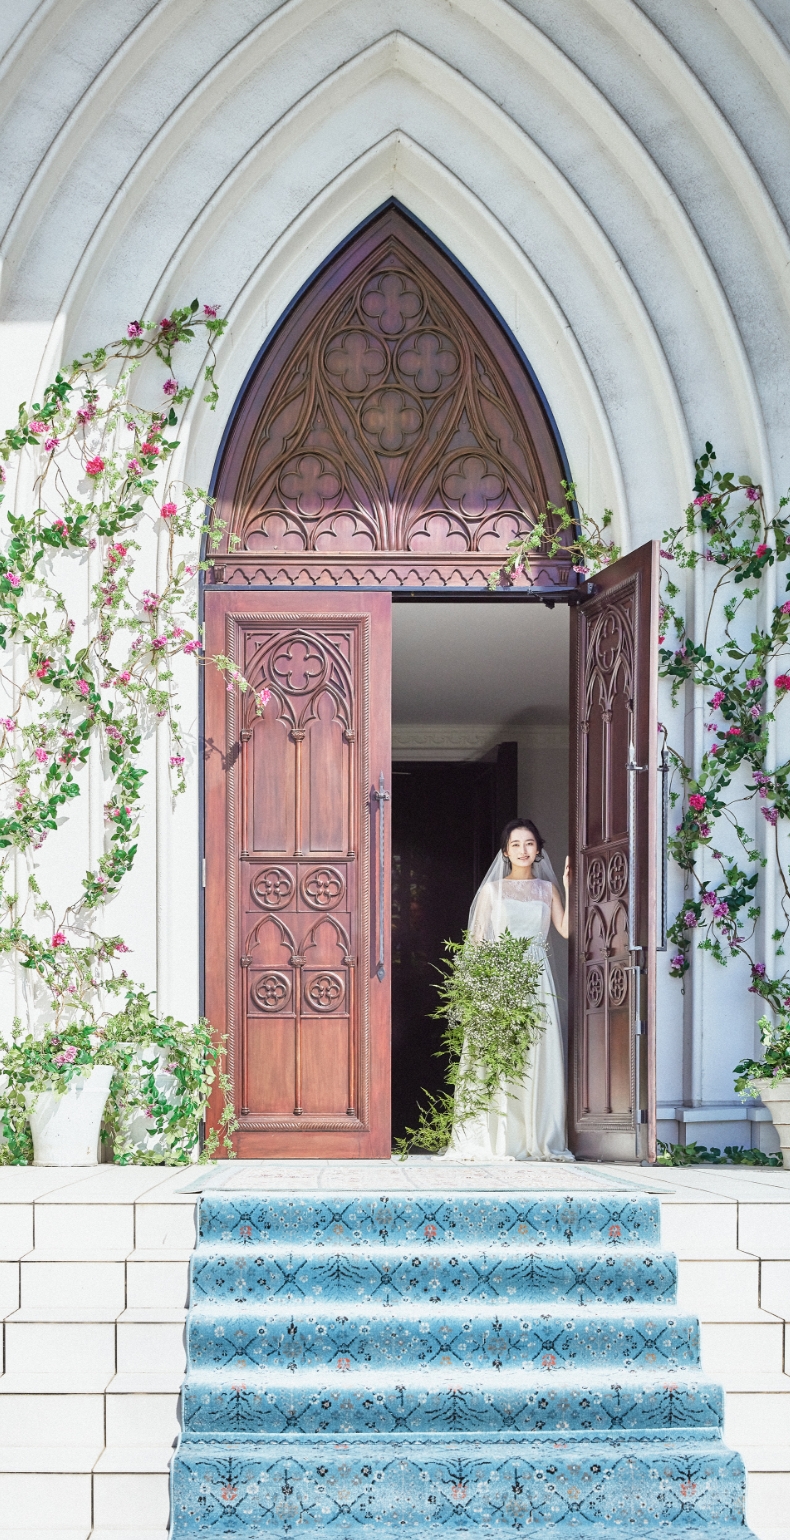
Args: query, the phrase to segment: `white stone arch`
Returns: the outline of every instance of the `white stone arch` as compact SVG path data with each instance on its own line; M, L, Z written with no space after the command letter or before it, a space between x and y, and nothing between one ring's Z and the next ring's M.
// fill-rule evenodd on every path
M531 68L539 65L545 78L561 84L566 96L583 94L585 121L597 120L598 139L620 135L620 161L630 176L651 183L653 212L661 201L675 225L672 241L685 247L682 254L703 308L707 305L722 348L727 375L750 454L763 459L764 436L748 366L724 296L687 219L678 208L648 154L579 69L548 39L504 0L488 0L482 11L482 29L506 35L507 46L524 61L528 53ZM147 195L158 166L172 158L175 139L188 135L195 117L206 113L212 96L220 95L238 61L249 74L256 50L279 52L305 35L305 30L330 9L323 0L293 0L264 21L213 67L152 140L106 211L73 274L64 308L70 326L78 323L77 313L95 299L95 273L118 243L117 215ZM433 78L427 79L425 51L399 33L381 46L397 49L399 72L419 76L413 61L422 58L422 84L430 91L448 93L449 79L455 91L467 89L476 97L474 110L500 115L517 140L519 135L509 118L457 72L433 56L427 66ZM107 93L141 56L148 56L161 40L162 13L157 7L104 69L101 90ZM87 105L82 101L60 135L63 150L73 149L74 121L85 116ZM308 91L285 117L303 122L312 104ZM359 72L364 51L346 64L345 70ZM171 254L170 272L182 264L180 251ZM669 392L686 384L671 381L671 370L666 370ZM643 276L637 271L628 277L637 288ZM470 11L469 0L458 0L458 11ZM656 333L652 345L660 356L662 341ZM686 448L679 455L687 472L688 454ZM328 82L321 82L313 91L327 91ZM610 253L610 260L617 266L617 253ZM213 198L205 206L215 211Z

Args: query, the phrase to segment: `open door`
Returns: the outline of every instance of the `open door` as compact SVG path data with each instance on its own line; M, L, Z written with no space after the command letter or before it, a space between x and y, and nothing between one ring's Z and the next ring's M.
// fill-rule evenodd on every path
M263 716L257 715L251 691L229 690L216 670L207 670L205 718L205 951L206 1013L218 1032L227 1034L228 1058L240 1128L235 1144L241 1157L390 1157L390 754L391 598L387 592L330 594L300 591L266 596L206 591L206 651L231 657L255 689L271 691Z
M571 658L571 838L574 910L570 954L570 1013L569 1140L578 1158L613 1160L656 1160L655 1030L656 849L658 545L650 542L595 577L594 594L573 612Z

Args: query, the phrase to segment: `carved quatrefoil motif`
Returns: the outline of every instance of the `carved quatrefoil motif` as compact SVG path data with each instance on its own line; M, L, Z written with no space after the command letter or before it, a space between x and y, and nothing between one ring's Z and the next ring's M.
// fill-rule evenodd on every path
M605 893L606 884L604 863L601 858L595 857L589 863L587 875L587 885L590 896L594 901L600 901Z
M612 896L618 897L622 895L626 888L628 877L628 867L626 855L621 851L617 851L610 859L608 869L609 886Z
M276 866L263 868L256 873L251 885L252 896L264 909L271 910L283 908L290 900L294 891L294 878L286 868Z
M343 1002L345 995L345 983L341 975L326 972L318 974L307 983L305 989L305 996L310 1006L317 1011L329 1011L335 1009Z
M345 892L345 884L342 874L333 868L324 867L317 869L303 877L301 884L302 897L311 908L325 910L335 907Z
M291 982L286 974L279 972L267 972L259 976L255 981L251 990L251 997L254 1004L264 1011L269 1012L282 1011L289 1000L291 992Z
M621 965L617 964L611 967L609 974L609 997L612 1005L618 1007L622 1005L627 995L628 983L626 971Z
M586 984L586 993L589 1006L593 1009L599 1008L602 1003L604 995L604 980L602 968L594 966L588 970Z

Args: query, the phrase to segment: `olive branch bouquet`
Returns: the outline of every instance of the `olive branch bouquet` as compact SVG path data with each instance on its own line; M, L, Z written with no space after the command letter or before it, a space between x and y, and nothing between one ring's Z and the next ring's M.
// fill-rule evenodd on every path
M403 1159L414 1146L435 1153L449 1145L453 1129L490 1109L503 1083L523 1080L532 1047L545 1029L545 1011L538 994L543 968L534 939L515 937L507 929L498 939L476 942L466 932L462 943L445 942L445 949L449 956L446 974L437 988L442 1003L433 1018L447 1021L437 1057L448 1057L447 1084L451 1088L435 1096L425 1091L426 1106L418 1106L418 1121L394 1147Z

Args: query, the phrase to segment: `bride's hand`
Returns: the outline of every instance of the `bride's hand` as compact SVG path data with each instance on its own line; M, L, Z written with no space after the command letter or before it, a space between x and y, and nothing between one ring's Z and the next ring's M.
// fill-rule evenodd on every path
M571 869L570 858L568 855L566 858L563 875L563 883L567 894L569 889L571 880Z

